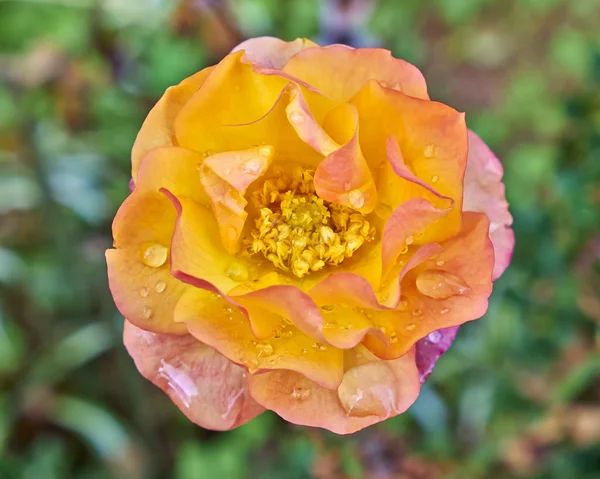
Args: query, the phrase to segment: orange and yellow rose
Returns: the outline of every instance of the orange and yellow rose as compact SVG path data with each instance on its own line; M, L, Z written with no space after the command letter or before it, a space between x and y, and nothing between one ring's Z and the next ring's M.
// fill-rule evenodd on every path
M215 67L207 68L167 90L145 120L132 150L132 191L119 210L113 224L114 248L106 251L110 289L125 322L124 342L142 375L164 390L191 421L216 431L237 427L269 408L292 423L350 433L405 411L416 399L438 356L449 347L458 326L485 314L493 282L508 265L514 242L499 162L481 140L466 128L464 114L430 99L420 70L380 49L354 49L339 45L321 47L303 38L287 43L271 37L245 41Z

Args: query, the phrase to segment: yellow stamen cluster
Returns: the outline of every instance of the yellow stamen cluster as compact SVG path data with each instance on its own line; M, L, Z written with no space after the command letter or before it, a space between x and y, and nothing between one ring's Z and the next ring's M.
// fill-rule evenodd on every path
M277 172L274 179L266 180L261 190L252 193L252 200L259 210L259 216L255 222L256 227L247 241L249 254L261 253L278 268L288 271L301 278L309 272L321 270L327 264L338 265L346 258L351 257L360 246L374 237L375 231L363 215L348 207L324 201L316 195L313 180L314 171L296 167L291 176L281 171Z

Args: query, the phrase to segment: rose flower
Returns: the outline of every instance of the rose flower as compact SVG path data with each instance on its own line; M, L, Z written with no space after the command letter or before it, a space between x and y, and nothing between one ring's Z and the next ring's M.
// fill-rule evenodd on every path
M350 433L403 412L415 401L437 358L449 347L458 326L485 314L493 282L509 264L514 242L499 161L476 135L467 129L464 114L430 99L420 70L380 49L354 49L340 45L321 47L303 38L289 43L271 37L245 41L217 65L205 69L168 89L146 118L132 149L132 192L119 209L113 224L114 248L106 253L110 288L119 311L125 316L124 343L141 374L165 391L188 418L202 427L218 430L234 429L269 408L291 423L325 428L337 433Z

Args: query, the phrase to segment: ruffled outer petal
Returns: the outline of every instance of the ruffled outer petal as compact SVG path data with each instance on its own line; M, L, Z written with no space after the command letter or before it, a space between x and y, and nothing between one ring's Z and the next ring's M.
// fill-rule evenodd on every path
M206 198L193 180L196 175L196 166L201 160L200 156L184 148L156 148L144 158L138 174L138 183L134 191L121 206L113 222L114 249L108 250L106 254L110 289L119 311L134 324L145 329L162 333L185 333L185 328L173 322L173 308L187 286L172 277L169 270L169 250L177 216L175 208L159 190L166 185L182 195L200 202L206 202ZM149 254L149 259L143 258Z
M432 257L426 254L427 259L406 273L401 282L402 299L394 311L372 311L372 323L385 330L387 335L392 338L389 344L382 342L375 336L368 335L363 344L381 359L391 359L403 355L420 339L440 329L459 325L478 318L485 314L492 289L491 275L493 267L493 248L488 236L489 220L485 215L478 213L464 213L463 228L460 234L442 244L438 254Z
M275 412L287 421L300 425L324 428L339 434L349 434L403 412L416 400L420 389L419 373L415 363L415 355L413 350L401 358L391 361L380 361L370 362L351 368L344 374L344 378L337 391L324 389L300 374L288 371L275 371L249 377L249 385L251 394L258 403Z
M205 428L215 430L229 430L244 424L264 411L248 394L246 374L244 369L232 363L213 349L201 343L190 335L180 336L157 334L140 329L125 320L124 331L124 343L141 374L169 395L172 400L191 421Z
M318 47L317 44L305 38L299 38L289 43L278 38L265 36L256 38L249 39L241 43L232 50L231 52L244 51L247 58L252 62L260 65L266 68L280 70L287 62L289 58L306 48Z
M326 47L305 49L290 58L284 67L283 71L306 82L328 96L338 101L348 101L370 80L377 80L383 85L405 93L418 98L428 99L426 83L420 71L412 65L402 60L393 58L388 50L367 48L355 49L341 45L334 45Z
M360 121L360 137L362 150L372 169L382 167L377 182L378 197L381 204L393 210L402 203L416 196L425 198L434 205L444 197L454 201L454 207L435 228L439 240L450 238L460 230L460 219L462 210L463 180L467 156L467 130L463 114L443 104L411 97L383 87L375 82L369 82L351 101L358 109ZM394 164L401 160L385 161L387 155L401 152L402 162L414 176L436 190L429 191L409 178L394 174ZM389 137L396 137L399 149L390 149Z
M421 383L424 383L432 372L434 367L441 355L445 353L451 345L458 331L458 326L438 330L431 333L426 337L418 341L416 347L416 361L419 371L421 379Z
M515 242L514 233L511 228L512 218L508 210L508 204L505 198L504 187L502 180L503 170L502 165L496 156L474 132L469 131L469 151L465 175L464 200L463 207L464 211L484 212L490 218L490 238L494 246L495 258L495 263L493 275L494 280L500 277L510 262Z
M175 86L168 88L162 97L152 109L146 118L138 134L132 149L132 180L136 182L138 168L144 156L154 148L174 146L178 144L174 138L174 128L173 124L176 116L186 103L203 84L214 68L209 67L187 78Z
M343 371L343 351L317 343L299 330L285 321L284 317L279 317L279 323L275 323L277 329L270 336L259 341L252 333L248 320L240 309L233 306L220 296L203 289L192 288L188 290L178 303L175 310L175 320L184 323L190 333L200 341L209 345L234 362L246 366L251 373L280 369L284 369L298 372L328 389L334 389L341 383Z

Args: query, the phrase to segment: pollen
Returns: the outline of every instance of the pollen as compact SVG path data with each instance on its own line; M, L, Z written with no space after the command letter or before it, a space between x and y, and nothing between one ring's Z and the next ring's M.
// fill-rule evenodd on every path
M288 271L301 278L310 272L322 270L326 265L338 265L351 256L366 242L372 240L375 234L375 229L362 214L351 208L325 201L316 195L313 180L314 170L296 167L291 175L277 170L274 178L266 180L261 189L254 192L251 198L259 213L255 221L255 227L245 241L250 254L261 254L278 268Z

